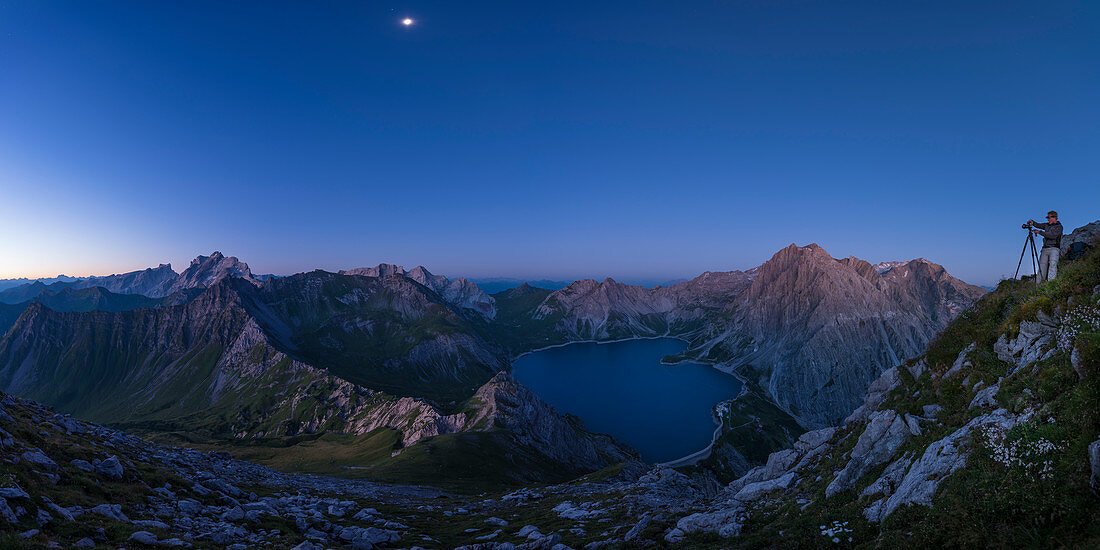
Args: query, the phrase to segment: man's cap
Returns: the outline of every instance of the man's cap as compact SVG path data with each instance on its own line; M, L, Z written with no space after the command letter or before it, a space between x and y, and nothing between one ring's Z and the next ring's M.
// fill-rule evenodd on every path
M1052 210L1048 212L1047 217L1052 217L1056 218L1058 217L1058 213L1056 211Z

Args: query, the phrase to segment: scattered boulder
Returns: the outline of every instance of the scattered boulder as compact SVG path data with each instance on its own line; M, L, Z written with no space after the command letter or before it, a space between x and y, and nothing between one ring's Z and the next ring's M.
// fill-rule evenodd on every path
M539 537L542 536L537 527L533 525L526 525L515 534L520 537L530 538L533 533Z
M362 527L346 527L340 531L339 538L354 545L367 546L369 548L377 545L396 542L400 540L400 534L395 531L381 529L374 527L360 528Z
M117 457L113 455L95 465L95 471L99 474L105 477L116 480L122 480L124 470L120 462Z
M129 523L130 521L128 517L122 512L120 504L102 504L86 510L88 512L104 516L114 520Z
M82 434L86 432L86 430L82 424L67 415L55 414L53 417L53 422L63 429L69 434Z
M90 463L84 460L79 459L75 459L70 462L75 467L83 471L87 472L91 472L95 470L95 467Z
M686 534L698 532L710 532L726 538L738 536L748 516L745 508L738 506L705 513L695 513L680 519L675 528L671 529L664 537L666 541L675 544L682 542Z
M15 443L14 436L2 429L0 429L0 449L4 449L14 447Z
M26 451L21 455L23 460L51 472L58 471L58 464L39 450L35 449L34 450Z
M51 510L56 514L63 519L67 521L74 521L74 515L68 510L59 506L56 504L51 502L47 502L46 507Z
M183 513L190 516L195 516L201 514L203 510L202 504L192 499L179 500L177 504L178 509Z
M605 511L596 508L594 503L587 502L583 503L579 506L575 505L570 501L564 501L552 509L560 517L575 520L581 520L588 519L603 514Z
M1100 220L1099 220L1074 229L1069 235L1063 235L1060 246L1063 259L1068 253L1070 246L1077 242L1082 242L1089 245L1095 245L1100 239Z
M995 398L999 390L1000 381L998 383L985 388L978 392L969 405L969 408L995 408L999 406Z
M147 531L136 531L126 540L136 542L138 543L152 546L158 544L158 539L156 535Z
M922 374L928 370L927 363L924 358L922 358L910 364L907 368L914 380L919 379Z

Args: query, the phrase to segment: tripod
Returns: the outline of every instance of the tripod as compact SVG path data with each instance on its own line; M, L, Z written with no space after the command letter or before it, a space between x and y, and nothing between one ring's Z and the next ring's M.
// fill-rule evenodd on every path
M1018 278L1024 257L1027 252L1030 244L1031 257L1033 264L1033 273L1036 277L1036 284L1039 284L1039 260L1032 231L1030 226L1024 226L1027 230L1027 234L1016 273L1014 278Z

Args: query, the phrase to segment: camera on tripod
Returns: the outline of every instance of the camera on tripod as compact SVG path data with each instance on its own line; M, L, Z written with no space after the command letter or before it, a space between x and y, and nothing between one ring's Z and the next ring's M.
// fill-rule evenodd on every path
M1039 281L1039 257L1034 240L1034 224L1029 221L1021 225L1022 229L1028 230L1023 249L1014 278L1018 278L1024 257L1030 248L1034 274L1037 285Z

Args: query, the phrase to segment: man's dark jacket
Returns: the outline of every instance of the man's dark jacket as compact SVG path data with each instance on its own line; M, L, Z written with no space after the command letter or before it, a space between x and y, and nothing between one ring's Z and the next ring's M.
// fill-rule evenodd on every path
M1043 238L1043 248L1053 247L1056 248L1060 248L1060 243L1063 232L1063 227L1061 223L1057 221L1052 223L1038 223L1032 224L1036 227L1045 230L1042 232Z

